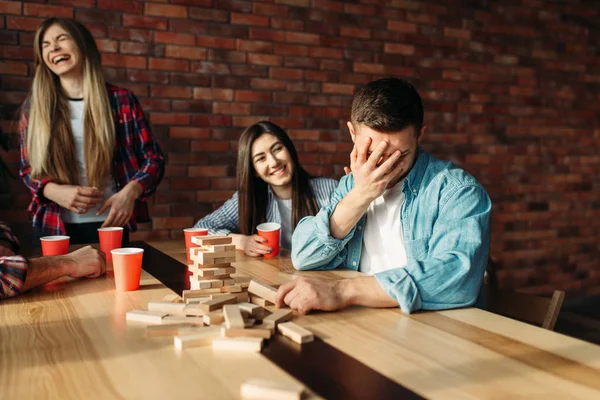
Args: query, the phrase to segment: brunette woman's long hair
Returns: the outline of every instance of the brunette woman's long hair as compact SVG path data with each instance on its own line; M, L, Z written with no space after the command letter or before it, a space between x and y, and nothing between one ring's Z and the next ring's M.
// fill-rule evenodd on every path
M292 178L292 224L294 228L303 217L317 214L318 206L310 183L311 175L300 165L296 150L290 138L282 128L270 121L261 121L246 129L240 137L239 144L237 166L238 205L240 233L246 235L252 235L259 224L266 221L268 198L268 184L257 176L253 163L251 151L254 141L264 134L271 134L281 141L288 151L294 165L294 172Z
M60 184L80 184L76 156L76 149L70 122L70 111L67 96L61 88L59 77L50 70L44 61L42 48L44 35L50 26L57 25L66 31L78 48L83 77L84 127L84 154L88 185L103 188L110 175L114 150L115 132L114 121L101 64L101 56L93 37L87 28L73 19L51 18L44 21L37 29L34 40L34 62L35 72L30 92L23 109L27 122L26 140L32 176L36 178L49 178Z

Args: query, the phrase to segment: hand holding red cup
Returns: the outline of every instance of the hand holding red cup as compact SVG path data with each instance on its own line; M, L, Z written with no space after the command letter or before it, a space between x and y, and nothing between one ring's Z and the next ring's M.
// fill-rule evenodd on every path
M262 244L272 248L271 252L263 256L266 258L271 258L276 256L279 254L280 242L280 237L281 225L277 223L264 223L257 226L258 235L266 239Z

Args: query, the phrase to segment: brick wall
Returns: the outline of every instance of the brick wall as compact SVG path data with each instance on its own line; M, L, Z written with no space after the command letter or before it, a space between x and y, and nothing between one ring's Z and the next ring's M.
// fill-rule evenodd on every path
M46 16L74 17L87 25L98 41L109 81L133 90L140 98L167 158L166 177L152 202L153 229L135 235L139 238L181 237L181 230L229 198L235 188L235 142L245 126L266 117L289 129L305 165L313 174L340 177L351 147L345 125L355 87L387 74L407 77L417 85L424 99L430 132L423 146L441 158L449 159L474 174L487 188L493 201L493 255L499 260L501 285L544 295L559 287L573 296L600 294L600 193L598 145L600 141L600 6L578 1L563 2L531 0L492 2L482 0L461 2L390 0L337 1L325 0L179 0L146 2L126 0L53 0L32 2L0 1L0 100L2 128L14 133L13 116L30 83L33 31ZM28 194L19 180L4 185L0 194L1 216L26 236ZM19 155L14 151L1 155L16 170Z

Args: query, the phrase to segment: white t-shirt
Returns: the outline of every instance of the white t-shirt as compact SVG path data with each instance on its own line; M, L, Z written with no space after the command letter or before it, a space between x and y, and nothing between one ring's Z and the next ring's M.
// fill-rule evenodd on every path
M293 233L292 220L292 200L290 199L285 200L275 197L277 202L281 218L281 240L280 247L287 249L291 249L292 231Z
M85 161L84 138L84 100L69 100L71 116L71 128L73 133L76 150L76 155L79 174L79 181L81 186L88 186L87 179ZM96 207L91 209L85 214L77 214L65 209L61 210L63 221L69 223L84 223L105 221L109 211L105 211L102 215L96 216L96 213L102 203ZM113 180L111 176L104 190L103 197L106 200L115 193L113 185Z
M359 271L371 275L394 268L405 267L407 263L406 252L404 246L400 214L405 197L402 191L403 179L392 188L387 190L370 204L368 209L364 231Z

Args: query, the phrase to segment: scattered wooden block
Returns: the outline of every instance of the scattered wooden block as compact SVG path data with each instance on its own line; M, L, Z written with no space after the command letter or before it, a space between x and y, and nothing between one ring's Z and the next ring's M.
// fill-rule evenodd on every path
M175 303L160 301L152 301L148 303L148 311L152 311L165 313L170 314L183 314L183 311L186 306L186 303Z
M157 337L174 336L178 335L180 328L193 327L195 324L187 323L175 323L177 324L159 325L155 325L147 326L145 330L145 337Z
M264 318L262 322L262 325L267 327L276 328L279 323L290 321L292 318L292 310L288 309L277 309L270 315Z
M249 300L249 295L247 291L242 291L244 292L238 293L236 294L238 303L239 302L248 302Z
M196 304L211 300L210 294L209 296L203 297L192 298L188 298L186 301L187 304Z
M199 304L198 306L206 313L222 308L226 304L233 304L237 303L237 298L234 296L225 296L220 298Z
M250 328L254 326L256 322L256 320L252 318L249 318L244 320L244 328Z
M170 294L165 296L164 296L162 300L164 302L178 303L183 302L183 300L179 295L175 294Z
M180 350L186 348L198 346L206 345L212 342L214 338L218 338L220 334L220 330L215 327L206 327L204 332L186 335L176 336L174 338L174 344L176 348Z
M243 329L245 325L243 317L239 308L235 305L223 305L223 312L227 328L232 329L234 328L239 329Z
M262 307L265 307L274 305L275 304L267 300L257 296L249 296L249 301L254 304L258 305Z
M224 293L241 293L243 290L240 285L235 285L231 286L225 286L221 287L221 291Z
M251 379L246 381L241 385L240 394L243 399L268 400L301 400L304 390L302 386L296 383L290 382L283 382L259 379Z
M222 310L217 310L212 312L208 313L203 316L203 322L207 325L213 326L214 325L218 325L224 322L224 315Z
M237 337L233 338L225 337L220 337L212 340L212 345L213 349L222 350L246 351L255 352L260 352L262 349L263 339L259 337Z
M191 298L206 297L206 296L212 294L219 293L221 292L220 288L210 288L210 289L188 290L184 290L183 293L183 299L186 301Z
M267 300L274 304L276 300L277 289L276 289L269 285L259 282L255 280L251 280L249 286L248 291L252 294Z
M259 314L259 313L262 309L262 307L255 304L250 303L246 302L241 302L236 305L240 308L240 310L248 312L250 316L255 316Z
M126 320L131 321L145 322L147 323L160 324L163 317L167 316L168 313L163 312L140 310L132 310L126 313Z
M194 316L199 317L197 316L202 316L206 313L203 308L200 307L200 305L205 303L193 303L195 304L190 304L185 307L183 311L183 314L187 316Z
M200 281L193 279L193 275L191 278L190 276L190 289L193 290L198 290L207 289L211 288L211 285L205 281Z
M268 329L262 329L255 327L248 329L229 329L225 327L221 328L222 337L259 337L265 339L270 339L272 332Z
M166 316L161 320L161 324L164 325L178 324L183 323L187 323L191 324L195 326L201 326L204 324L202 318L195 317L175 316Z
M230 244L232 243L232 237L228 236L220 235L214 235L210 236L196 236L192 237L191 242L199 246L215 245Z
M215 245L210 245L210 244L205 246L208 250L217 253L223 252L234 251L236 250L235 245L231 244Z
M281 334L289 338L295 342L301 344L311 342L315 339L313 333L299 325L298 325L293 322L285 322L277 325L277 328Z
M248 283L253 279L250 277L243 276L240 276L232 278L235 279L237 283Z

